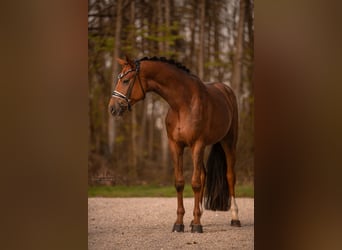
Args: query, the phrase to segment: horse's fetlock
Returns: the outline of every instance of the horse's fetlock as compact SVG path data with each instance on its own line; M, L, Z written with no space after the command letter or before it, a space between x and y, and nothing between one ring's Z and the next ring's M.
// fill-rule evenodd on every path
M202 213L200 210L196 210L193 212L193 216L195 217L198 216L196 217L201 217Z
M185 213L185 209L183 208L178 208L177 211L177 215L184 215Z

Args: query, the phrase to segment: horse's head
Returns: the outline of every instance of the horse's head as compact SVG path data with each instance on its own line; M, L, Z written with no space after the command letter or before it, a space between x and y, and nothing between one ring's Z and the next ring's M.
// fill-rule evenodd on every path
M126 60L120 59L118 58L117 60L122 67L122 70L118 76L118 81L114 90L111 97L108 108L110 113L114 116L121 116L124 112L128 110L130 111L132 106L138 101L145 98L145 91L141 82L139 74L140 66L140 61L131 61L126 55Z

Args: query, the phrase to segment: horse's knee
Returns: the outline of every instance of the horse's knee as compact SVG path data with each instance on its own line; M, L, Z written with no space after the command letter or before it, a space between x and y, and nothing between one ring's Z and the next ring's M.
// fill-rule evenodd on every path
M193 192L200 192L201 190L201 186L202 188L201 182L196 182L198 181L194 182L193 180L192 184L192 188Z
M182 192L184 189L184 183L185 185L184 180L176 180L175 183L175 187L177 192Z

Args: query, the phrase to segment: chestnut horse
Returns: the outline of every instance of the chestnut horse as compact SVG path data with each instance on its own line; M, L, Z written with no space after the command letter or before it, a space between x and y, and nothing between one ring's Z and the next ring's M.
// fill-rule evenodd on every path
M191 224L191 232L203 233L200 220L202 213L202 200L205 195L205 209L227 211L231 209L232 217L231 226L240 226L238 215L238 208L235 201L235 174L234 170L238 128L238 112L236 98L231 88L224 84L219 82L205 84L185 67L177 62L160 57L144 58L133 61L126 56L126 60L116 59L123 67L118 77L118 82L109 103L109 112L114 116L120 116L137 102L144 99L147 92L153 91L167 101L170 107L165 120L170 149L174 165L175 185L177 193L177 218L172 230L174 232L184 232L183 218L185 213L183 202L184 179L183 174L183 151L186 146L190 147L193 161L193 173L191 183L194 194L194 207L193 214L194 218ZM204 156L205 146L213 145L210 152L206 166L204 164Z

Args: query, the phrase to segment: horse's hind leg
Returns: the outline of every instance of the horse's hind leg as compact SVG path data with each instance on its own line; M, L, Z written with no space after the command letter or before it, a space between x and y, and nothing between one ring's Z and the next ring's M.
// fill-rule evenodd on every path
M201 176L200 174L201 183L200 200L201 208L201 212L202 214L203 210L202 204L205 190L206 176L206 170L203 162L201 169Z
M241 225L238 215L238 207L235 200L235 184L236 180L235 173L235 168L234 170L236 159L236 151L235 149L236 143L232 143L232 141L227 138L227 140L223 140L220 145L222 145L226 155L227 165L227 178L229 191L230 199L230 208L232 216L231 225L232 226L236 226L240 227Z
M178 143L170 139L169 141L170 149L172 156L174 167L175 182L175 186L177 193L177 219L173 227L172 232L184 232L184 226L183 219L185 212L183 201L184 180L183 171L183 157L184 147L179 145Z

